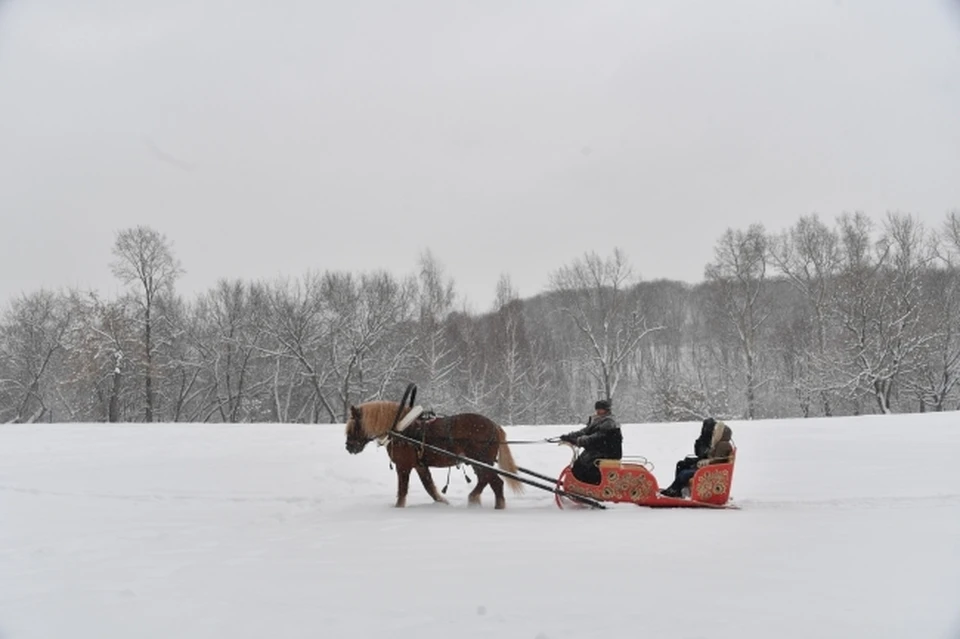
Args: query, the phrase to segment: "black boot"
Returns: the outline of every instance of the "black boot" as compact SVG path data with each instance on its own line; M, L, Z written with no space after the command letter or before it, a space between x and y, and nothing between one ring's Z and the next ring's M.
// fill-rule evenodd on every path
M681 495L680 489L673 484L668 487L661 490L659 494L670 497L679 498Z

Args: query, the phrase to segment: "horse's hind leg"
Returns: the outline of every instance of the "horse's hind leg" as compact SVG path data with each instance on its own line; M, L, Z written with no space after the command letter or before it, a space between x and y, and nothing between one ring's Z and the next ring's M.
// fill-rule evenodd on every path
M477 478L477 486L468 494L468 506L481 506L481 500L480 495L484 489L491 480L490 471L474 468Z
M417 472L424 487L427 492L434 500L434 501L446 504L450 502L444 497L438 490L428 467L418 465L416 468Z
M489 483L495 494L495 509L505 509L506 506L504 492L504 480L499 474L492 474L489 480Z

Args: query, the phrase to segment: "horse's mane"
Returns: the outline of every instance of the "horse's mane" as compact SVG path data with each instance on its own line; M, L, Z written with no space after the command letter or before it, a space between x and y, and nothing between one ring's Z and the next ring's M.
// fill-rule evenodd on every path
M377 438L386 434L392 427L397 414L397 410L400 404L394 401L381 400L366 402L355 407L362 413L361 425L366 437ZM405 406L401 412L401 418L409 412L410 408ZM348 434L353 420L350 416L347 425Z

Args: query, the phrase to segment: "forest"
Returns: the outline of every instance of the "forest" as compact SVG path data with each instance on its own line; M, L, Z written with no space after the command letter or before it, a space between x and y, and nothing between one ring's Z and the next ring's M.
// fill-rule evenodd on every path
M177 293L177 280L184 272L170 239L150 226L118 230L108 261L125 293L112 300L88 290L37 290L7 301L0 315L0 422L268 422L343 423L350 405L374 399L399 399L409 381L418 384L418 403L439 413L480 412L505 425L581 423L599 397L612 399L615 416L623 423L699 420L708 415L724 419L783 418L958 410L960 402L960 210L930 229L909 213L888 213L879 220L862 213L844 213L831 220L808 214L783 231L769 232L760 224L726 231L718 238L699 284L637 278L624 248L578 256L549 275L549 287L533 297L519 298L508 275L500 276L493 308L481 314L463 311L455 283L428 249L413 273L312 271L295 278L255 281L225 279L191 300Z

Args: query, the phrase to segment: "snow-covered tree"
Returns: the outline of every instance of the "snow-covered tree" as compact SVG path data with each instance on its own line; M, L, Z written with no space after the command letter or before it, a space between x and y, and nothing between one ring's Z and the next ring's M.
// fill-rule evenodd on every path
M71 305L77 321L65 337L65 375L58 382L58 394L64 408L73 420L83 420L117 422L126 421L133 413L142 410L142 402L137 401L130 372L142 364L142 355L137 347L141 344L138 323L130 299L125 296L113 301L103 300L93 293L85 294L77 293L71 296Z
M891 402L896 383L917 371L920 359L931 337L920 332L920 320L924 312L921 290L921 274L932 259L922 225L910 216L895 214L888 215L882 236L875 243L872 239L873 223L864 214L840 216L843 263L834 305L842 326L844 355L840 365L847 375L845 385L849 393L868 393L882 413L892 412Z
M412 376L418 385L419 396L435 410L448 411L455 409L454 376L463 356L454 349L449 336L447 320L454 308L456 297L454 281L446 275L443 267L428 249L421 255L418 264L416 336L416 343L412 350L413 365Z
M814 332L814 352L807 351L799 354L803 374L797 377L797 393L805 396L815 392L819 397L819 402L824 415L829 417L832 413L828 377L830 370L828 364L828 322L834 287L841 262L839 235L823 223L817 215L802 216L797 223L775 240L771 253L772 260L779 270L804 297Z
M635 281L632 269L623 251L617 247L606 260L592 252L553 273L550 278L552 290L559 294L558 310L573 322L580 337L577 343L580 357L591 377L598 395L614 401L620 383L625 374L629 362L642 340L655 331L662 330L662 326L648 326L646 317L632 288Z
M416 285L412 279L399 280L382 271L361 274L358 280L350 274L330 274L324 281L324 295L333 317L332 343L330 351L330 362L334 378L337 382L336 390L339 407L338 414L330 417L335 421L345 421L350 405L381 397L397 380L397 374L404 369L416 340L414 336L404 335L400 329L410 323L416 299Z
M41 290L15 299L0 319L0 402L0 421L27 422L37 421L47 413L55 396L55 369L63 358L67 335L74 322L74 316L67 296L47 290Z
M132 284L134 289L133 299L140 310L140 319L142 326L142 348L144 356L144 418L148 423L154 420L154 361L155 357L154 326L160 319L155 314L160 296L171 294L177 278L184 272L173 253L172 244L165 236L148 226L139 226L118 232L112 252L116 258L111 264L111 271L125 284Z
M239 280L220 280L214 289L201 296L195 310L197 333L192 339L200 356L203 375L199 392L206 395L204 421L214 415L221 422L238 422L265 418L269 413L269 392L272 380L269 350L266 331L268 310L267 291L260 285L248 285ZM192 378L183 378L180 383L193 394L195 383Z
M325 413L330 421L336 421L339 411L327 395L327 383L335 373L330 361L333 341L335 315L349 315L349 311L341 306L334 311L331 305L351 303L350 284L343 285L348 289L342 301L331 295L331 288L337 289L341 286L337 276L310 272L300 279L280 282L271 287L269 295L270 321L264 328L275 347L269 354L276 358L276 367L282 367L281 359L289 359L297 363L300 373L287 387L287 392L304 396L295 409L292 397L285 397L278 387L274 393L274 410L281 421L300 421L319 422L321 413ZM301 382L309 389L303 393Z
M490 333L488 340L491 358L497 371L495 389L496 399L495 403L497 419L507 424L523 423L530 408L526 391L530 383L537 383L536 377L531 378L531 366L530 349L522 303L508 275L501 275L498 282L493 314L489 318Z
M725 232L715 247L715 260L705 268L705 278L712 286L715 293L714 302L718 310L731 326L743 358L745 382L746 415L749 420L758 416L757 393L760 384L758 359L760 343L760 332L770 313L770 301L764 297L769 256L768 242L763 225L753 224L746 231L729 229Z

